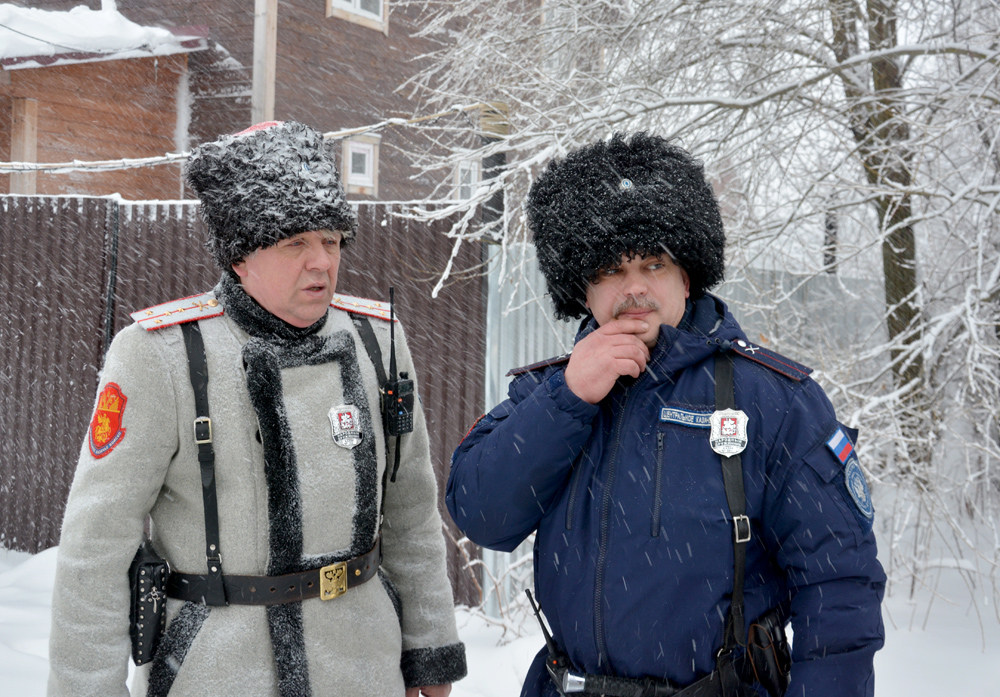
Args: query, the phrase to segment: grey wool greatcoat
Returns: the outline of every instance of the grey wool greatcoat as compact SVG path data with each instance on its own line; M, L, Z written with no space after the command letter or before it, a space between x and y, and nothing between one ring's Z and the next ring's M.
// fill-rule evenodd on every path
M232 277L228 275L201 302L217 298L225 314L200 321L209 372L208 393L214 438L221 552L226 575L271 575L311 569L366 553L376 540L383 470L393 459L394 438L386 457L375 370L348 312L334 307L314 326L301 331L276 319L251 300ZM387 485L382 533L383 561L379 575L332 600L311 599L272 607L237 605L214 607L172 599L167 602L168 627L153 662L137 668L131 694L155 697L403 695L404 687L452 682L466 675L464 646L458 641L425 421L417 402L413 433L403 436L397 481ZM152 543L176 571L203 574L206 570L204 517L197 448L193 438L194 398L180 326L150 330L134 323L115 336L101 374L99 396L121 394L119 433L100 432L97 415L84 444L66 510L57 565L50 650L49 697L123 697L129 658L127 570L143 535L144 518L150 515ZM338 405L356 405L363 438L353 449L336 445L328 412ZM402 329L395 325L398 370L415 374ZM389 321L370 319L387 364L389 356Z

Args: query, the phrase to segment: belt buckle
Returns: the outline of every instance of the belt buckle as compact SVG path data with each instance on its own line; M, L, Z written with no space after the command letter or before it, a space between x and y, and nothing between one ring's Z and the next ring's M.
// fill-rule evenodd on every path
M320 598L325 601L336 598L344 594L347 590L347 565L346 561L342 561L320 568Z
M733 516L735 536L735 543L746 543L750 541L751 537L751 529L749 516L743 515Z

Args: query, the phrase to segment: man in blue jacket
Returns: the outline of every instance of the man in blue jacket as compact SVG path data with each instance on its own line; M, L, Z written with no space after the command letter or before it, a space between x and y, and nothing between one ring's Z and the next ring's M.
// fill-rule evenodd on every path
M541 267L559 318L585 317L571 355L515 370L508 399L481 418L455 452L446 503L457 524L475 543L509 552L535 531L535 588L560 654L542 649L527 674L522 695L583 694L709 696L785 694L814 697L872 696L874 691L873 657L885 638L879 609L886 579L876 556L871 497L854 449L857 432L838 423L830 401L805 367L750 342L722 301L706 292L723 279L725 238L717 202L698 162L664 139L642 133L589 145L550 165L530 189L526 207ZM783 627L789 620L794 631L790 666L782 653Z

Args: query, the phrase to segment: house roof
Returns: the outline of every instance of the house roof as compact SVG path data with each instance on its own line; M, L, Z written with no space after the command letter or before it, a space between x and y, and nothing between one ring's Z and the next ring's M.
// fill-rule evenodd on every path
M169 29L137 25L116 11L115 3L104 0L101 10L91 10L83 5L64 12L48 11L0 3L0 68L6 70L166 55L207 49L207 27L180 27Z

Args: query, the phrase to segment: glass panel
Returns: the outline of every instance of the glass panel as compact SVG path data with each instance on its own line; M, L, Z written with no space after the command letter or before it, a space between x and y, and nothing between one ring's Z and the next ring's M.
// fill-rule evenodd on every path
M360 152L355 150L351 152L351 174L367 175L367 152Z
M382 0L359 0L359 5L360 9L378 16L381 16L381 10Z
M474 175L474 168L468 164L460 165L459 176L459 188L458 193L459 199L466 200L472 197L473 193Z

